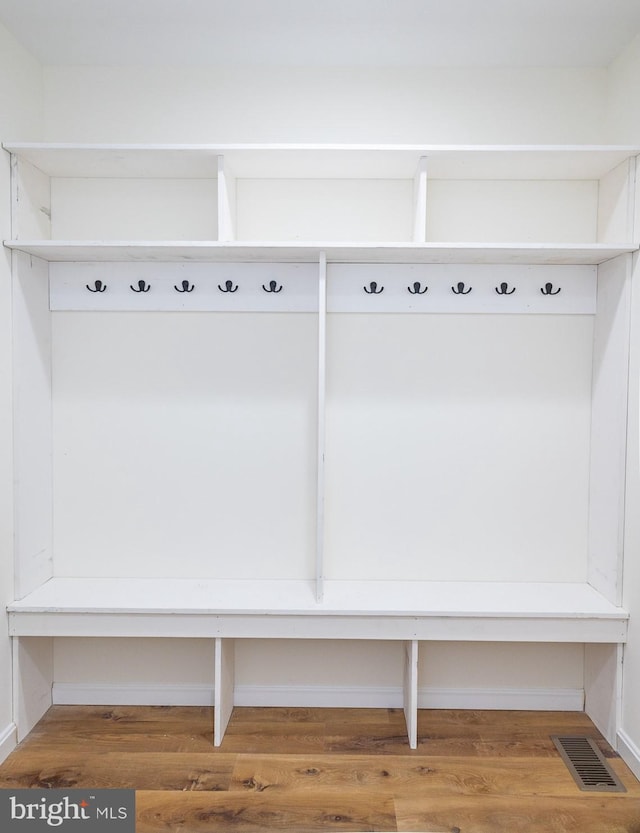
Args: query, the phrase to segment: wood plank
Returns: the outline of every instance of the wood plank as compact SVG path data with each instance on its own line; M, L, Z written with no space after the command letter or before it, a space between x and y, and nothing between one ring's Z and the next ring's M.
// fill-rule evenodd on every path
M228 789L237 756L233 754L187 753L130 752L125 748L120 751L94 754L87 754L82 750L69 749L64 752L48 748L31 751L27 756L16 756L0 769L0 788L35 788L48 789L93 788L183 791L219 791Z
M268 790L274 793L322 790L351 789L373 793L388 792L399 798L406 798L454 795L576 796L576 785L562 759L500 758L471 758L467 756L430 756L392 755L382 758L377 755L324 755L320 758L307 756L240 755L237 759L229 789L233 791L260 792ZM640 785L630 779L628 771L620 774L640 798Z
M461 831L471 833L551 833L636 833L640 819L640 799L627 799L622 795L604 800L602 795L581 793L575 797L558 797L549 802L540 796L520 797L516 802L511 796L463 796L430 798L428 803L420 798L396 800L398 831Z
M213 748L213 709L209 707L135 707L53 706L32 732L27 739L30 749L50 748L53 741L61 751L64 747L76 748L85 754L92 752L126 751L131 752L211 752Z
M396 831L394 801L385 794L376 799L369 795L356 796L342 792L314 792L310 794L272 795L262 792L249 795L235 792L219 793L188 792L176 793L152 791L137 792L137 833L160 833L166 831L187 830L191 833L224 833L229 830L238 833L263 833L266 829L291 830L301 833L308 831Z
M243 752L266 753L277 748L280 754L312 753L317 755L323 752L325 747L324 736L324 724L308 722L303 723L295 722L289 724L269 723L263 721L238 723L231 721L220 748L226 752Z
M397 709L377 708L351 708L347 709L332 707L280 707L245 706L234 709L233 721L236 726L241 723L280 723L284 724L299 723L325 723L343 720L347 717L353 728L363 725L383 723L401 719Z

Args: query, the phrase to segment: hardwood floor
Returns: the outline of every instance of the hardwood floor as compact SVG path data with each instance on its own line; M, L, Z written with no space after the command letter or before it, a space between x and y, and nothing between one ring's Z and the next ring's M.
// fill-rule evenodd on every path
M419 715L419 749L408 749L402 710L336 709L236 708L221 748L212 747L212 709L176 707L56 707L52 708L34 730L0 768L0 788L36 787L53 788L136 788L137 833L256 833L260 831L417 831L431 833L640 833L640 784L583 713L422 710ZM594 737L628 790L624 793L581 793L557 753L549 735L579 733Z

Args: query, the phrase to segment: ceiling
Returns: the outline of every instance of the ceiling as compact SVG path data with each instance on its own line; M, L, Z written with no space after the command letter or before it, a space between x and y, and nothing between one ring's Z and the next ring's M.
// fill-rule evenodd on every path
M0 20L43 65L162 65L195 66L228 65L455 67L541 66L606 67L640 30L640 0L0 0Z

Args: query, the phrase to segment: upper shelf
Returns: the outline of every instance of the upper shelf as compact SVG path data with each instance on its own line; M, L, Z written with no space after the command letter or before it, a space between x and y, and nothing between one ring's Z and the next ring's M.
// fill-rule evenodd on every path
M545 179L592 180L599 179L626 159L640 154L640 146L558 145L358 145L277 144L165 145L36 143L4 143L3 148L53 177L212 178L217 175L218 157L223 156L226 170L241 178L356 178L413 179L420 157L428 157L428 174L430 179Z
M622 254L636 251L636 246L600 244L553 244L409 243L306 243L284 242L273 243L182 241L131 242L127 241L103 242L45 240L25 241L4 241L6 247L49 261L72 262L122 261L163 262L318 262L324 252L329 262L348 263L522 264L597 265Z

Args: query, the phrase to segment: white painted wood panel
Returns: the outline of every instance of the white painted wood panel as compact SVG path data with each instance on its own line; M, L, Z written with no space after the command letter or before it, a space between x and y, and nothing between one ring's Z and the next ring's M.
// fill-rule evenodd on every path
M315 264L275 263L159 263L155 262L133 263L73 263L50 263L50 306L53 311L146 311L227 312L316 312L318 308L318 268Z
M169 612L177 614L224 613L250 614L271 611L275 614L300 615L311 614L319 616L337 614L358 617L370 614L384 614L388 616L503 617L602 619L626 620L627 615L624 610L608 601L587 583L564 582L416 581L326 581L324 601L316 601L313 580L232 579L199 577L195 578L94 578L54 577L23 599L12 602L8 609L15 613L84 613L99 612L128 614Z
M11 218L12 238L17 239L41 238L46 239L51 237L51 196L50 179L40 170L29 163L12 156L11 161L11 184L12 214Z
M29 240L7 241L3 242L7 248L24 252L49 261L103 261L226 262L312 262L317 264L321 253L326 253L328 262L408 264L416 263L473 264L534 264L583 265L603 263L619 255L635 251L636 245L579 244L451 243L356 243L334 244L329 241L319 242L255 243L192 241L115 241Z
M55 550L57 575L170 576L313 578L315 574L317 328L315 315L195 313L190 314L56 313L54 319Z
M234 707L235 667L235 645L233 640L216 638L215 643L215 678L214 701L214 746L220 746Z
M506 145L312 144L120 144L26 143L10 142L2 146L53 176L80 177L106 176L165 177L206 177L216 170L216 157L220 154L226 155L231 169L239 176L250 178L265 177L321 177L412 178L419 157L428 156L436 178L491 179L597 179L630 156L640 153L639 145Z
M22 741L52 705L52 687L54 674L53 657L53 639L46 636L42 638L14 637L12 646L13 664L13 713L16 726L18 743Z
M416 171L414 175L414 188L413 192L414 206L414 221L413 242L418 243L422 243L426 242L427 236L427 231L426 227L427 219L428 168L428 157L421 157L417 165Z
M103 178L83 179L56 179L51 180L52 224L52 238L83 240L216 240L218 235L218 196L216 179L107 179Z
M328 312L333 313L441 313L542 314L547 315L586 314L593 315L596 311L596 266L543 266L499 264L464 265L458 264L330 264L328 268Z
M20 254L14 254L13 311L13 428L14 478L14 592L16 598L21 598L47 580L53 573L52 542L52 442L51 409L52 376L51 355L51 327L48 309L48 265L43 261Z
M403 693L403 706L410 749L417 749L418 671L418 640L405 641L404 648L405 655L404 660Z
M318 369L317 373L318 385L317 412L317 462L316 517L316 597L318 601L322 601L324 589L324 570L325 500L326 479L325 475L326 429L326 330L327 304L327 270L326 257L323 253L320 258L318 280Z
M408 242L413 239L413 178L404 180L306 179L237 179L237 239L249 241L389 241Z
M585 648L585 711L610 744L616 747L616 733L621 724L623 649L621 644L587 644Z
M630 241L634 240L633 231L635 208L636 176L636 158L626 160L604 176L600 181L598 187L598 242Z
M430 176L427 204L427 241L462 241L532 243L543 241L547 243L593 243L598 239L596 222L597 214L598 184L594 181L524 181L442 180L434 178L433 172ZM624 242L627 238L622 237L614 242Z
M598 310L595 321L593 362L591 444L589 501L590 507L588 561L588 579L595 588L613 602L620 604L622 599L622 570L624 535L625 491L625 468L628 394L631 284L631 256L624 256L600 266L598 274Z
M325 560L326 578L392 580L581 581L586 579L591 374L592 318L585 316L431 316L332 314L328 320L327 477Z
M229 170L225 168L224 157L219 155L218 160L218 231L217 238L221 241L233 241L236 237L237 214L236 209L236 179Z

